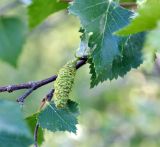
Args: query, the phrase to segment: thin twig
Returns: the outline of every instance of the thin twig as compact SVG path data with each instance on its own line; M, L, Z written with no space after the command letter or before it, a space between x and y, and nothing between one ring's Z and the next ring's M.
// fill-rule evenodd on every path
M51 101L52 98L54 93L54 89L49 90L51 91L46 95L46 97L42 99L42 104L41 102L40 111L44 105L45 105L46 101ZM34 134L34 147L38 147L38 133L39 127L39 123L37 122L35 127Z
M127 8L136 8L137 7L137 3L133 2L124 2L119 4L122 5L120 6Z
M50 102L52 100L54 93L55 90L53 89L52 88L48 94L47 93L46 100Z
M54 89L51 89L49 93L42 99L41 104L39 109L41 110L42 109L46 102L47 101L49 101L50 102L53 97L54 91Z
M39 81L26 83L17 85L12 85L0 87L0 92L12 92L17 90L26 89L30 89L28 90L21 96L17 99L17 102L19 102L23 104L25 99L34 91L39 88L52 82L56 80L57 76L58 75L54 75L46 79ZM85 64L86 64L87 58L85 57L83 58L82 58L77 62L76 69L78 69Z
M35 127L34 134L34 147L38 147L38 134L39 124L38 121Z
M50 83L56 80L57 76L58 75L54 75L46 79L38 81L34 81L21 84L13 85L4 86L0 87L0 93L3 92L10 92L8 93L13 92L19 90L26 89L30 89L34 87L34 90ZM87 60L88 59L84 58L79 61L78 62L76 66L77 69L84 65L84 63L85 65Z
M47 84L54 81L57 77L58 76L54 75L46 79L39 81L34 81L20 84L16 85L12 85L4 86L0 87L0 92L10 92L8 93L15 91L25 89L29 89L33 87L35 84L37 87L38 88Z
M67 2L68 3L74 1L72 0L60 0L60 2Z
M137 6L138 5L134 2L124 2L120 3L121 6L125 8L136 8ZM65 2L70 3L68 2L73 2L73 0L60 0L60 2Z
M25 99L35 90L36 86L37 85L34 86L30 89L26 91L23 95L18 98L17 101L18 102L23 104Z

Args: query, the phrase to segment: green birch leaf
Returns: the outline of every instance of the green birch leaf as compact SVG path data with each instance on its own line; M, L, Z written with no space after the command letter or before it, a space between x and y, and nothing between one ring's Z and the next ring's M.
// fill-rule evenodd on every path
M104 81L108 79L112 80L118 78L118 76L123 76L129 71L133 68L137 68L142 62L142 57L141 50L143 45L144 39L144 35L143 33L125 37L120 37L112 34L117 30L125 26L129 23L129 19L133 14L132 12L125 9L121 7L116 3L108 0L75 0L70 7L70 12L74 14L80 18L83 29L85 29L85 33L94 34L90 38L89 42L89 46L91 49L91 56L89 62L91 64L90 69L91 67L90 73L92 74L91 81L91 87L93 87L99 83Z
M24 120L18 104L17 104L13 102L0 100L0 147L22 147L23 144L23 147L27 147L33 143L33 139L31 134L25 121Z
M25 25L20 19L13 17L0 17L0 59L1 59L9 63L14 66L16 66L18 58L22 50L22 48L26 38L26 29L27 29Z
M38 118L40 126L45 129L47 129L54 132L59 131L66 131L76 133L76 125L78 124L77 117L79 113L78 104L70 100L69 100L66 107L62 109L59 109L55 106L54 102L49 103L49 105L40 113Z
M37 26L38 25L51 14L64 9L67 8L68 4L64 2L61 2L61 3L56 0L32 0L31 6L30 4L28 7L29 23L30 28L33 28Z
M147 0L142 6L141 5L137 11L138 15L134 18L132 19L131 23L127 26L123 28L116 33L119 35L127 35L136 33L144 31L147 31L153 29L157 26L157 24L160 19L160 15L159 11L160 5L160 1L158 0Z

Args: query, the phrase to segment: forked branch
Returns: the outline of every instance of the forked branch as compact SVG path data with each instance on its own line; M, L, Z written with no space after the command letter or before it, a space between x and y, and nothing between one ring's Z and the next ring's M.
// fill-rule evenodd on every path
M10 92L8 93L15 91L23 89L28 89L24 94L17 99L17 102L23 103L26 98L34 91L39 88L52 82L56 80L57 76L58 75L54 75L46 79L38 81L34 81L21 84L16 85L12 85L4 86L0 87L0 92ZM77 62L76 69L78 69L85 64L86 64L87 58L85 57L83 58L82 58Z

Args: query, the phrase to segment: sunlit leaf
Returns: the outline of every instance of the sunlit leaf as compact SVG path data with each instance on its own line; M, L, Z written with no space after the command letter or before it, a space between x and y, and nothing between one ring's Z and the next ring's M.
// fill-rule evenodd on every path
M137 12L139 14L134 18L132 20L130 24L117 32L117 34L122 35L127 35L139 32L146 31L150 30L156 27L158 22L160 19L160 15L159 11L160 5L160 1L158 0L148 0L140 7L139 8Z
M61 3L56 0L33 0L31 4L31 5L28 6L29 23L29 26L32 28L36 27L39 24L51 14L61 10L67 8L68 4L64 2L61 2Z

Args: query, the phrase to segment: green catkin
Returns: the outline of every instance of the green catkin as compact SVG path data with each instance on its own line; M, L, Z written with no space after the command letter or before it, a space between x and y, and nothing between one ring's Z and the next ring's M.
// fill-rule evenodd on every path
M69 95L71 91L73 86L74 80L76 73L76 67L77 59L73 60L68 62L59 70L57 79L56 80L54 83L55 92L54 93L54 101L57 108L64 108L66 105L69 98Z

